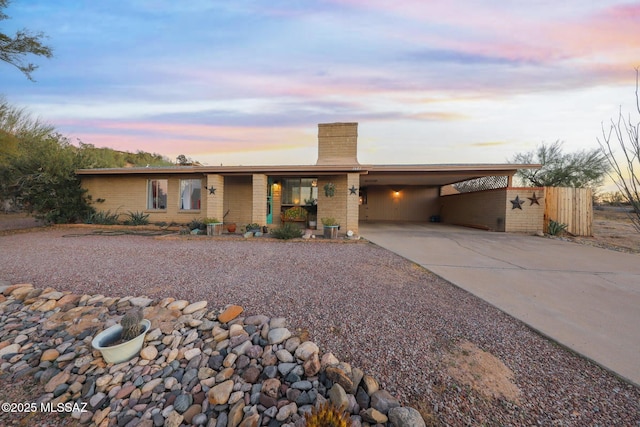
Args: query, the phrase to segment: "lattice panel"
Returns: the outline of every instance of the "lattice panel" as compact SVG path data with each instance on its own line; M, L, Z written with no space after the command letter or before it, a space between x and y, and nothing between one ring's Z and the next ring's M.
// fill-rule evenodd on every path
M464 193L502 188L506 188L508 185L508 176L487 176L483 177L464 181L451 185L459 192Z

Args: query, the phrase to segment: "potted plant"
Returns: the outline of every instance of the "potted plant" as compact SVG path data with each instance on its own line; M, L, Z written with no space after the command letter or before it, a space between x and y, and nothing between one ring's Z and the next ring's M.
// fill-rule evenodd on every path
M328 239L337 239L338 230L340 226L335 219L331 217L321 219L323 226L324 237Z
M201 220L197 218L192 219L187 225L190 234L198 235L201 234L205 234L207 229L207 224Z
M260 236L263 233L261 232L262 228L259 224L255 223L250 223L245 226L245 230L244 237Z
M92 347L101 352L104 360L108 363L120 363L129 360L137 355L142 348L145 336L150 328L151 324L149 320L143 318L142 308L135 308L128 311L123 317L120 323L112 326L98 334L92 341Z
M311 198L309 199L305 199L305 205L304 207L308 213L307 217L308 221L308 225L310 229L317 229L317 199Z
M236 223L228 223L227 226L227 231L230 233L235 233L235 232L237 228Z
M206 218L202 221L207 225L207 236L221 235L222 233L223 227L223 223L216 218Z

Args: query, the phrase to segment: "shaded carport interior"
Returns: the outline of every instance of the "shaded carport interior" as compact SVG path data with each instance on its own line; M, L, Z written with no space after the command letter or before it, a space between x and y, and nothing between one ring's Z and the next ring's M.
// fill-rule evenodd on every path
M539 164L451 164L447 165L374 165L367 167L367 173L360 176L360 190L361 201L359 215L360 221L381 221L420 222L429 221L433 218L440 218L446 222L446 218L442 217L441 189L453 184L484 177L505 176L507 188L512 185L512 178L518 169L532 169L541 168Z

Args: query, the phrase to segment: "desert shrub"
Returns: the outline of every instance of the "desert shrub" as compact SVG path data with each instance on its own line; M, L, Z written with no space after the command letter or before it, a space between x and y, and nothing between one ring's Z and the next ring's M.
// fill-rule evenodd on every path
M116 212L112 214L110 210L104 211L94 212L88 215L86 219L85 218L85 223L90 224L109 225L113 225L118 224L120 214Z
M129 211L127 214L127 219L123 222L127 225L145 225L149 224L149 215L142 212L137 211L133 212Z
M303 231L293 223L286 222L282 227L275 229L271 231L271 235L275 238L285 240L302 237Z
M206 230L206 224L203 220L196 218L192 219L187 225L187 226L190 230L197 230L195 229L202 230Z
M550 220L548 227L548 231L550 235L556 236L567 230L568 225L566 224L557 222L553 220Z
M256 223L250 223L245 226L245 231L247 232L261 229L260 225Z

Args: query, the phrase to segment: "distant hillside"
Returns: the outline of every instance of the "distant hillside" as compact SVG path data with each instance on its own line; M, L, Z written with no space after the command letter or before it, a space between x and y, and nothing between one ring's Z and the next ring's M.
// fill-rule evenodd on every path
M90 144L80 143L80 147L74 147L78 156L82 158L80 163L83 168L110 168L133 167L158 166L171 166L175 164L165 156L155 153L150 153L138 150L135 153L124 151L115 150L110 148L98 148Z

